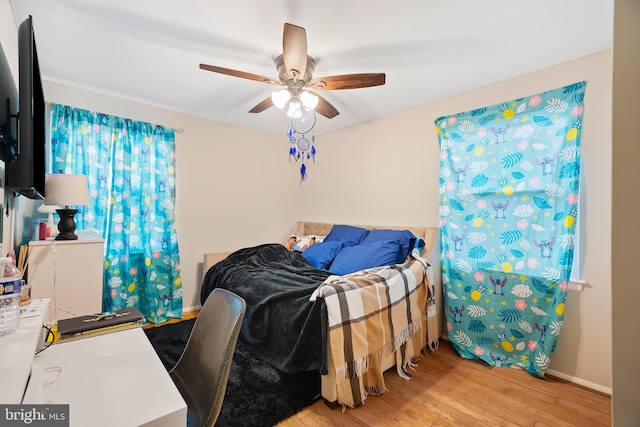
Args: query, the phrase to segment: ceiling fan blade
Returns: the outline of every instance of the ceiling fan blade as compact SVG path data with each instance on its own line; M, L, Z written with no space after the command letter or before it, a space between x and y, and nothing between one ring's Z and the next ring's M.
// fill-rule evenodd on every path
M288 74L295 78L303 78L305 73L307 62L307 47L306 30L302 27L287 23L285 23L283 33L283 57L285 68Z
M358 74L347 74L324 77L313 79L307 85L315 90L335 90L361 88L383 85L385 84L386 77L384 73L362 73Z
M330 103L325 99L317 94L312 92L316 96L318 97L318 103L314 109L318 113L330 119L338 115L339 113L337 109Z
M200 64L201 69L218 73L251 80L268 83L279 85L281 85L281 82L272 78L255 74L245 72L216 66L205 64Z
M259 113L273 106L274 105L272 100L270 96L259 103L250 110L248 111L251 113Z

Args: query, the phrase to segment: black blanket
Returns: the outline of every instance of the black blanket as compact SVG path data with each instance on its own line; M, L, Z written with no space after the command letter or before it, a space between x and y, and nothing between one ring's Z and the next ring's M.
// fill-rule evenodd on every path
M233 253L210 268L204 278L201 294L202 305L215 287L223 288L235 293L245 299L247 307L239 339L242 343L279 370L288 373L293 373L308 370L319 370L322 374L326 373L324 362L326 335L326 325L323 315L323 300L309 301L311 294L332 273L312 267L297 250L290 252L282 244L264 244L258 246L241 249Z

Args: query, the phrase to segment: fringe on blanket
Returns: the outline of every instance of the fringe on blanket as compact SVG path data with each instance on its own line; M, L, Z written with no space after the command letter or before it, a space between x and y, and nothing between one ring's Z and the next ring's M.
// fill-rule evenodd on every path
M425 322L426 316L422 319L419 319L415 321L397 335L391 342L384 344L381 348L358 359L351 361L347 361L343 364L335 368L336 382L346 381L349 377L360 377L367 373L369 369L381 366L384 359L402 346L417 333L422 330ZM404 360L402 364L407 363ZM407 375L401 375L403 378ZM409 356L411 358L416 356Z
M348 404L343 402L339 405L341 405L342 412L345 412L347 407L352 408L356 407L365 403L366 398L370 395L381 395L389 390L384 385L366 386L360 386L360 399L352 404ZM418 356L412 357L406 362L401 364L397 364L397 371L400 376L406 380L410 380L410 375L406 372L407 368L414 369L418 365L414 362L416 358L421 359L427 352L429 348L431 348L433 343L430 343L421 349Z
M416 360L420 360L430 353L436 351L439 347L439 339L437 339L428 343L420 349L419 356L411 358L410 360L406 361L401 364L397 364L397 372L400 377L406 380L410 380L410 376L407 369L415 370L418 364L413 362Z
M365 403L366 398L370 395L382 395L389 390L385 387L379 387L365 387L361 388L361 395L360 402L353 405L350 405L342 403L341 408L343 413L345 412L347 407L353 408Z

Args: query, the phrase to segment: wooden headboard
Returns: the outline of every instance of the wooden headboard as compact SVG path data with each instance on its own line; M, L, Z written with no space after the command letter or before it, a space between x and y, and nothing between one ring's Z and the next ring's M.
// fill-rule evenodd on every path
M396 226L382 226L360 225L352 224L356 226L368 229L390 229L403 230L407 229L425 241L425 247L422 253L422 257L428 260L431 256L439 238L439 227L418 227ZM309 222L297 222L295 226L292 234L301 235L315 235L324 236L328 235L334 224L329 223ZM206 273L209 268L229 255L232 252L226 252L222 253L204 253L204 259L203 272Z

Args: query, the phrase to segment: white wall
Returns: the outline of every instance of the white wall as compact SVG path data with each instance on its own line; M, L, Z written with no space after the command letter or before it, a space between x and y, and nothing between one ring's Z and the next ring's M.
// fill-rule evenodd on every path
M434 123L436 118L538 93L583 80L587 80L582 148L584 186L582 190L584 208L581 213L582 278L590 284L581 292L569 292L563 330L550 366L550 372L606 392L611 389L611 208L611 109L612 51L608 50L587 57L422 106L411 110L327 135L320 135L317 140L319 156L311 177L300 197L301 219L380 224L438 225L438 209L439 148Z
M17 89L18 75L18 43L17 28L14 21L11 7L8 0L0 0L0 43L11 69ZM3 257L11 247L10 241L11 239L12 222L3 213L1 221L3 222L0 250ZM5 203L5 209L9 206ZM8 199L5 196L5 201ZM2 181L4 182L4 176Z
M18 70L19 66L18 61L18 40L17 27L15 23L12 10L8 0L0 0L0 41L11 70L14 77L14 81L18 82Z

